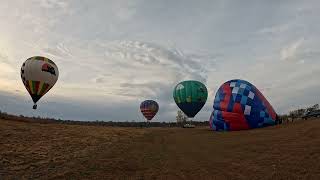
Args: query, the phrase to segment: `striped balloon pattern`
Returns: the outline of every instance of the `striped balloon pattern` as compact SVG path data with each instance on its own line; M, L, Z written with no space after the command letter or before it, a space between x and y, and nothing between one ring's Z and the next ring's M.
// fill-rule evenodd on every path
M244 130L263 127L277 124L277 115L275 111L271 105L259 90L253 85L245 80L236 79L225 82L218 90L215 97L213 105L213 111L210 117L209 122L211 128L216 131L227 131Z
M159 109L159 106L157 102L153 100L147 100L143 101L140 105L140 109L145 118L149 121L153 119L153 118L157 113Z
M25 87L29 93L34 103L36 104L42 96L44 96L55 84L58 79L59 74L58 69L58 68L55 63L51 60L45 57L38 56L34 56L26 60L23 64L21 68L21 78L23 83Z
M206 86L200 82L192 80L188 80L190 81L185 81L178 83L174 89L173 94L173 96L174 100L179 108L189 117L192 118L200 111L205 104L208 96L208 94Z

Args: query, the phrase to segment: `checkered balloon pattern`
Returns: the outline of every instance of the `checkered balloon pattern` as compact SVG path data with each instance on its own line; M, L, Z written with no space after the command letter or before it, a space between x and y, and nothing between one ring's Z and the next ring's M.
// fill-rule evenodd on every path
M213 111L211 115L209 120L211 128L216 131L226 131L243 130L263 127L267 126L274 125L276 121L276 113L273 108L270 104L262 94L255 86L248 82L243 80L235 79L224 83L218 90L215 97L213 107Z

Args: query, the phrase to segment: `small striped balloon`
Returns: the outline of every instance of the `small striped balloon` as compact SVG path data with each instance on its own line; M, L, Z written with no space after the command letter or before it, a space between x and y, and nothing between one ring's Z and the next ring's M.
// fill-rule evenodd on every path
M157 102L152 100L147 100L143 101L140 105L140 109L145 118L149 121L155 116L159 109L159 106Z

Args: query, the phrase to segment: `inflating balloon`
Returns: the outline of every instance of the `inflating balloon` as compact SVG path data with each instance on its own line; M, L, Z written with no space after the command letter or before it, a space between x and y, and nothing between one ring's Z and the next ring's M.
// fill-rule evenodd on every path
M149 121L155 116L159 109L159 106L157 102L152 100L147 100L143 101L140 105L140 109L145 118Z
M36 103L38 102L40 98L46 94L54 85L58 79L59 74L58 69L58 68L55 63L51 60L47 58L39 56L35 56L28 59L24 62L21 68L21 78L34 103L33 109L36 109L37 107Z
M225 82L218 90L215 97L213 107L213 111L210 118L210 126L213 130L220 131L246 130L247 129L258 128L273 125L277 123L277 115L273 108L263 95L255 86L248 82L243 80L236 79Z
M183 81L176 85L173 92L173 97L177 105L189 118L193 118L202 108L205 104L207 99L208 94L206 86L200 82L191 80L189 81Z

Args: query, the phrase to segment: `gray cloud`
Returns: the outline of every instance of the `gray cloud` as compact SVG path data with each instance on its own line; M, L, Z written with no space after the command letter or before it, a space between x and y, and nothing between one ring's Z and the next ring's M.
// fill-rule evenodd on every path
M22 3L18 0L0 2L1 27L0 32L0 92L2 108L10 112L32 114L29 109L29 101L19 76L19 68L24 60L35 55L43 55L55 61L59 68L60 76L56 85L44 98L41 104L40 115L60 116L69 119L99 119L128 120L142 117L138 109L140 102L145 99L155 99L160 103L160 110L156 120L174 120L177 108L172 98L172 89L179 81L193 79L205 82L210 93L207 104L197 116L198 120L208 120L215 92L223 82L236 78L246 79L256 85L265 95L279 112L285 112L296 104L292 99L296 99L303 104L313 104L318 100L315 88L318 88L317 78L320 74L318 56L320 26L318 20L320 3L316 0L306 1L297 0L276 2L270 1L258 2L246 1L236 2L229 0L201 1L201 2L189 0L182 2L152 2L140 0L130 1L111 1L98 0L94 2L73 0L68 1L56 0L32 0Z
M175 48L173 49L164 47L153 43L149 43L137 41L121 41L119 42L111 43L108 48L106 55L108 57L112 57L117 58L130 63L126 63L125 66L129 66L133 67L142 66L149 68L160 66L164 68L174 69L177 73L181 73L185 77L190 77L195 78L202 81L206 81L206 77L202 74L206 74L208 61L212 63L216 59L206 59L212 57L205 55L201 56L201 54L193 55L194 54L186 55L181 51Z

